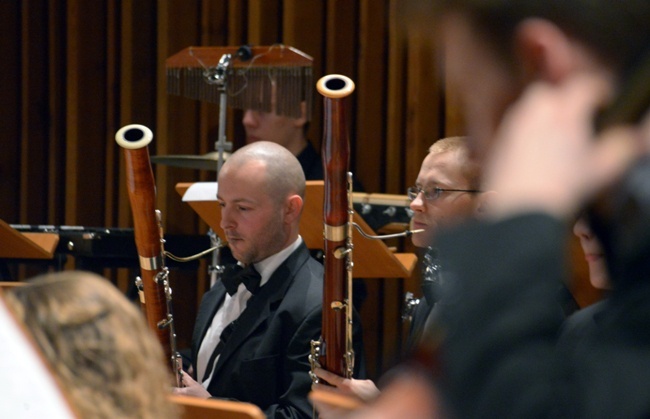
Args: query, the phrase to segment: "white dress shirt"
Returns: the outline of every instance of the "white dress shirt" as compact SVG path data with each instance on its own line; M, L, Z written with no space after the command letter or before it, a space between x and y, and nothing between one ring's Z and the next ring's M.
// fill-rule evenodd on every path
M252 294L242 282L235 294L231 296L227 293L223 304L216 312L211 324L202 341L198 352L197 367L197 378L199 382L204 376L207 365L212 354L216 348L220 340L220 336L224 329L233 321L237 319L246 308L247 301L251 298ZM295 242L281 251L253 265L261 277L260 288L264 286L278 267L299 247L303 239L299 236ZM202 383L203 387L207 389L212 377L212 372ZM217 365L219 355L214 361L213 368Z

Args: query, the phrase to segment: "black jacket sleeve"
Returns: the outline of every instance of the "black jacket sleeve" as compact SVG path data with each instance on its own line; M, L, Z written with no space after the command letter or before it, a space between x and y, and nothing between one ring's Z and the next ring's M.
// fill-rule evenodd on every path
M555 350L556 339L564 316L556 299L558 284L565 274L565 244L567 233L565 224L545 215L531 214L492 224L470 224L440 237L439 247L445 278L445 287L439 314L445 337L441 353L445 386L459 417L504 418L556 417L568 414L566 401L572 397L563 383L569 370Z

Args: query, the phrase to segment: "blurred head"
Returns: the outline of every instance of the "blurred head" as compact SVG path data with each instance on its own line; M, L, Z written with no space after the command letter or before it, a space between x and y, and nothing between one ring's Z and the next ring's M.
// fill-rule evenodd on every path
M167 399L172 384L168 365L164 362L162 349L154 334L149 330L140 311L130 302L107 280L95 274L86 272L67 271L37 277L29 281L28 285L14 288L6 294L7 303L24 323L69 395L74 406L83 418L166 418L177 417L177 412Z
M423 162L415 184L416 188L420 190L411 202L410 207L414 212L412 220L412 229L426 229L425 233L416 234L412 236L413 244L419 247L425 247L430 245L436 231L441 228L450 226L472 215L479 208L479 194L472 192L463 192L479 190L479 168L468 159L465 137L450 137L438 141L433 144ZM448 189L457 189L465 191L442 191L435 193L435 188Z
M250 144L236 151L225 163L218 176L219 183L217 196L221 209L221 227L224 231L234 257L239 261L246 264L259 262L289 246L297 239L305 189L305 175L296 157L285 148L275 143L262 141Z
M624 0L614 3L603 0L431 0L430 2L412 1L413 5L428 4L439 24L432 26L430 13L427 25L441 29L439 33L445 55L446 77L464 105L471 150L476 156L484 157L505 110L532 81L543 81L553 83L560 82L572 75L587 73L602 78L612 89L603 93L603 101L612 100L621 82L638 61L650 52L650 24L650 3L645 0Z
M419 26L421 32L432 34L433 27L444 51L446 85L458 96L464 109L471 154L478 159L490 159L493 139L507 108L516 102L533 83L561 84L582 75L606 87L600 94L603 108L612 103L634 78L642 79L648 75L640 74L638 66L648 59L650 52L650 3L646 0L623 0L615 2L604 0L435 0L426 1L413 0L408 6L418 8L416 15L411 12L409 24ZM621 243L637 243L621 230L623 223L613 222L614 214L602 214L603 220L593 223L605 245L610 269L617 279L636 277L633 273L644 271L638 267L646 263L645 248L623 249ZM615 237L618 241L616 245L611 244Z
M600 242L591 229L588 222L584 217L580 217L574 225L573 230L574 234L579 238L588 266L590 283L596 288L601 289L610 289L609 276L605 260L605 255Z

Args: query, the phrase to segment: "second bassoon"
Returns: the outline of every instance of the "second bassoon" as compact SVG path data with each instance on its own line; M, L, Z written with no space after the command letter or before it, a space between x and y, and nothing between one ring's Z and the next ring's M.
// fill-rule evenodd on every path
M345 120L346 104L345 98L354 91L354 83L348 77L340 75L329 75L320 79L317 84L317 90L324 98L324 123L322 153L322 158L324 169L324 269L325 267L321 340L312 344L312 358L324 369L345 377L351 377L354 369L354 355L352 337L352 216L353 210L351 205L352 181L351 175L348 171L350 150L348 133Z

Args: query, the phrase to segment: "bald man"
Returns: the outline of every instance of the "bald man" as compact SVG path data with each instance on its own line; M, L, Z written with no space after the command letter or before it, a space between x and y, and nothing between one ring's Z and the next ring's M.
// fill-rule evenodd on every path
M192 340L192 362L194 377L184 372L182 381L186 387L174 390L177 394L233 399L257 404L268 417L311 417L312 409L306 398L311 386L308 358L311 340L319 339L321 331L321 314L323 283L323 266L311 257L299 233L299 223L304 201L305 177L299 162L288 149L272 142L260 141L241 148L226 161L219 174L218 198L222 215L221 226L225 233L229 247L241 270L227 267L221 278L202 298Z

